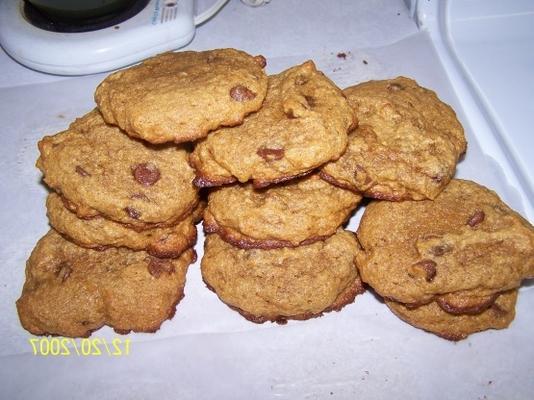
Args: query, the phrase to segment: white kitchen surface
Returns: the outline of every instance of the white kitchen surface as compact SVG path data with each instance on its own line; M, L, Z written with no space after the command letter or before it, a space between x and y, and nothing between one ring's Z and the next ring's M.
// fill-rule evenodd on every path
M36 143L41 136L64 129L71 120L94 107L92 93L105 74L73 78L50 76L25 69L0 51L0 152L2 207L0 214L0 399L153 399L256 399L345 399L349 398L384 399L528 399L534 392L534 312L534 286L525 285L520 292L516 319L508 330L483 332L454 344L404 324L368 291L338 313L330 313L318 319L289 322L286 326L250 323L225 306L202 284L198 262L189 269L185 298L178 306L176 316L155 334L131 334L131 355L122 357L98 356L43 357L31 355L30 335L20 327L14 304L20 293L24 277L24 263L38 238L48 230L44 204L46 192L34 163L38 155ZM462 16L454 1L443 2L445 14L438 15L438 22L446 25L447 40L460 58L462 70L453 70L459 63L452 62L436 40L437 30L431 19L436 8L428 8L417 18L419 29L401 0L273 0L264 7L250 8L233 0L213 19L200 27L189 49L233 47L268 57L268 71L273 73L310 58L342 87L362 81L406 75L433 89L457 111L469 141L468 153L458 168L458 177L476 180L497 191L505 201L532 220L534 208L528 187L532 181L532 157L528 154L533 101L532 80L519 84L513 80L533 60L511 52L507 73L491 77L466 44L472 30L472 41L487 38L486 47L474 46L482 57L492 51L491 39L500 43L498 35L473 34L482 25L480 15L523 14L520 2L505 2L516 6L485 12L483 1L470 1L471 10ZM501 39L531 47L532 28L517 26L517 35ZM109 340L119 336L106 327L92 336ZM361 209L348 227L355 230ZM495 48L504 53L510 47L503 43ZM504 91L487 84L497 80ZM518 91L525 95L523 103L517 103ZM338 51L348 54L346 60L336 56ZM197 249L202 256L202 234ZM211 1L201 0L199 10Z

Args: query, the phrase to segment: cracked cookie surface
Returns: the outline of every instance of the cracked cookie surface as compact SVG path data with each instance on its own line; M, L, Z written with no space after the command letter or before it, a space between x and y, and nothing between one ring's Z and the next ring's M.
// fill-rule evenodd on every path
M347 220L361 199L359 195L332 185L321 179L316 174L263 189L254 189L252 184L234 185L219 188L210 193L204 220L204 229L210 233L217 233L225 240L238 247L245 248L262 248L293 247L319 240L323 240L335 233L339 226Z
M254 322L276 321L283 322L288 319L305 319L318 316L327 311L340 309L346 304L351 303L356 295L364 291L354 261L357 243L354 234L340 229L336 234L325 240L294 248L265 249L239 249L224 241L217 234L207 235L201 267L202 275L207 285L214 290L221 300L244 315L248 319Z
M81 219L65 207L61 197L55 193L50 193L47 199L47 215L52 227L80 246L99 250L103 250L109 247L124 247L134 250L144 250L153 256L163 258L176 258L184 251L194 245L197 237L196 224L201 218L204 207L204 203L200 203L193 212L175 225L168 227L159 227L138 231L133 230L124 225L99 216L88 219Z
M222 126L232 126L241 123L246 115L260 108L265 97L267 86L267 78L264 72L265 60L262 56L254 57L244 52L232 49L217 49L200 52L189 51L165 53L146 60L139 65L116 72L107 77L98 87L95 94L95 100L106 121L119 126L130 135L154 143L193 141L206 136L208 132Z
M45 183L64 197L69 208L82 218L94 217L100 215L140 230L159 226L169 226L182 219L195 207L199 200L197 190L192 183L194 173L188 163L188 153L184 148L166 145L160 146L149 145L130 138L117 127L106 124L97 110L93 111L72 123L67 130L52 136L46 136L39 143L40 157L37 162L37 166L43 173Z
M444 311L434 302L415 308L409 308L402 304L392 301L385 300L386 305L390 308L393 313L406 322L414 326L436 334L446 339L456 341L467 338L470 334L490 329L506 329L515 317L515 306L518 293L518 290L510 290L510 291L500 294L493 305L480 313L474 315L466 314L454 315Z
M255 187L263 187L309 173L313 169L329 161L339 158L347 146L347 131L357 123L353 111L342 92L323 74L317 70L313 62L309 61L269 78L267 95L262 108L257 112L247 117L242 124L236 127L219 129L198 143L190 158L192 164L196 171L195 184L200 187L215 186L238 181L243 183L252 180Z
M466 149L466 141L463 129L451 107L441 101L433 91L421 87L413 80L402 77L390 80L371 81L347 88L344 92L357 115L360 126L349 135L349 144L346 152L336 161L330 163L322 168L322 176L331 183L363 193L364 196L387 200L426 199L433 199L440 193L454 175L457 162Z
M28 331L37 335L57 335L73 337L87 337L94 331L105 325L112 327L119 333L135 332L153 332L158 330L162 322L173 317L176 305L182 299L186 272L189 264L193 262L195 254L192 249L185 251L178 259L160 259L152 257L145 252L137 252L122 248L99 251L79 247L65 239L52 229L38 242L27 263L26 272L26 279L21 296L17 302L17 308L22 325Z
M531 224L503 203L493 191L471 181L454 179L435 200L394 202L380 201L369 204L364 213L357 234L361 247L356 258L362 279L371 286L383 297L403 303L414 304L427 303L443 295L442 304L454 308L483 306L492 294L519 287L522 280L534 276L534 229Z

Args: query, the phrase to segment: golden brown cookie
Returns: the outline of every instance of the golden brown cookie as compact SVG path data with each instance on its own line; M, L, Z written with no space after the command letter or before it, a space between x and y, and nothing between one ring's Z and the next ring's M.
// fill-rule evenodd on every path
M152 256L163 258L176 258L184 251L194 245L197 237L196 224L201 218L204 208L204 203L200 203L192 213L173 226L149 229L137 232L124 225L102 217L96 217L89 219L81 219L65 207L60 196L55 193L50 193L47 199L47 213L51 226L66 237L80 246L99 250L103 250L110 247L124 247L134 250L144 250Z
M241 123L246 115L260 108L265 97L267 86L267 78L264 72L265 60L262 56L253 57L244 52L232 49L219 49L201 52L187 51L174 53L170 52L153 57L136 66L116 72L107 77L98 87L95 94L95 100L106 121L119 126L130 135L155 143L192 141L206 136L208 132L221 126L232 126Z
M381 296L403 303L428 303L438 296L456 292L477 297L473 303L481 303L483 299L495 293L518 287L523 279L534 276L534 228L518 214L505 205L494 192L474 182L454 179L434 201L374 202L367 206L358 229L358 238L362 248L358 253L357 259L362 280L372 286ZM448 298L453 308L458 305L458 299L452 299Z
M306 319L322 315L323 312L334 310L338 311L345 305L352 302L355 296L364 290L354 262L357 243L354 234L340 229L336 234L325 240L294 248L283 248L267 250L259 249L239 249L224 241L215 233L206 238L204 254L201 264L202 275L205 282L219 297L225 303L253 322L261 323L269 320L282 323L289 319Z
M137 140L131 139L118 128L106 124L98 111L94 110L71 124L68 129L53 136L46 136L39 142L40 156L37 165L44 175L44 181L67 200L66 204L81 218L93 217L99 215L138 229L147 229L156 226L171 225L185 217L198 204L198 193L192 182L194 175L187 161L188 153L185 149L174 146L159 146L147 145Z
M196 170L195 184L200 187L215 186L236 181L243 182L253 180L254 187L262 187L287 180L307 173L326 162L339 158L347 146L347 131L357 123L354 113L343 94L330 80L317 70L313 62L309 61L269 78L268 92L262 108L258 112L247 117L241 126L219 129L197 144L190 161Z
M195 254L192 249L185 252L178 259L161 259L152 257L144 252L136 252L126 249L109 249L102 252L79 247L65 239L52 229L38 242L27 263L25 284L21 296L17 302L19 317L24 328L33 334L40 335L57 335L73 337L87 337L94 331L105 325L112 327L119 333L138 332L155 332L164 321L173 317L176 305L182 299L187 266L194 261Z
M293 247L303 244L308 244L318 240L323 240L336 232L337 228L347 220L361 199L359 195L329 184L314 174L306 177L264 189L255 189L249 184L226 186L211 192L204 218L204 227L207 233L218 233L223 239L240 248L264 248Z
M332 183L360 192L369 197L388 200L423 199L434 199L443 189L454 175L457 162L466 149L466 142L463 129L451 107L440 101L434 92L419 86L415 81L402 77L390 80L372 81L347 88L344 92L355 111L361 127L351 133L347 150L339 160L330 163L322 168L322 176Z
M456 341L464 339L470 334L490 329L503 329L508 327L515 317L515 307L518 290L510 290L498 296L494 304L482 312L474 315L466 314L454 315L444 311L434 302L415 308L409 308L400 303L386 300L388 307L400 318L406 322L414 326L435 334L446 339Z

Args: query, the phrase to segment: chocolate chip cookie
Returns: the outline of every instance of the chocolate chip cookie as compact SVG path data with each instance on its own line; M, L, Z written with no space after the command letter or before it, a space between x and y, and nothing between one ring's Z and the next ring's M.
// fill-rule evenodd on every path
M119 333L138 332L155 332L164 321L173 317L176 305L182 299L187 267L195 258L194 250L188 250L176 259L161 259L153 257L145 252L135 252L124 248L99 251L79 247L65 239L52 229L38 242L27 263L25 284L21 296L17 302L17 309L23 327L34 335L57 335L73 337L87 337L94 331L105 325L112 327Z
M421 87L413 80L402 77L390 80L372 81L347 88L344 92L355 111L360 123L359 128L350 134L348 149L339 160L329 163L321 169L323 178L342 187L361 192L364 196L387 200L424 199L434 199L443 189L454 175L457 162L466 149L466 142L463 129L452 108L441 101L433 91Z
M357 233L361 246L357 259L362 280L372 286L382 297L402 303L423 304L441 298L442 309L459 307L480 306L491 301L491 296L502 291L518 288L524 278L534 277L534 229L531 224L501 201L496 193L476 183L469 181L453 179L434 201L373 202L367 206Z
M426 330L446 339L456 341L464 339L469 335L473 333L490 329L503 329L508 327L515 317L515 307L518 290L511 290L499 295L493 305L480 313L476 314L459 314L455 315L444 311L434 302L415 308L411 308L397 302L385 300L387 305L399 318L416 327Z
M219 49L200 52L189 51L165 53L146 60L139 65L113 73L104 80L98 87L95 94L95 100L106 121L119 126L132 136L154 143L174 142L178 143L195 140L206 136L208 132L221 126L232 126L241 123L246 115L260 108L265 97L267 86L267 78L264 72L265 60L262 56L253 57L244 52L232 49Z
M80 217L85 218L101 215L107 218L130 226L136 229L146 229L164 225L169 226L182 219L195 207L199 200L197 190L192 183L194 173L188 163L188 153L184 148L166 145L162 146L147 145L140 141L131 139L118 128L105 123L98 111L94 110L71 124L68 129L53 136L46 136L39 143L40 157L36 164L44 175L44 181L66 199L66 205Z
M289 246L293 247L324 239L336 232L337 228L347 220L361 199L359 195L329 184L315 174L263 189L254 189L251 184L225 186L210 193L207 207L204 217L204 229L210 233L217 232L223 239L240 248L261 248L265 249Z
M309 61L269 78L267 95L262 108L258 112L248 116L240 126L220 129L212 133L205 139L199 142L191 156L191 162L196 171L195 184L200 187L215 186L237 181L242 182L252 180L255 187L262 187L308 173L315 168L329 161L339 158L346 148L348 140L347 133L350 128L356 125L356 118L343 93Z
M81 219L65 207L60 196L52 192L47 199L47 213L51 226L66 237L80 246L100 250L110 247L125 247L134 250L144 250L152 256L163 258L176 258L184 251L195 244L197 236L195 224L200 220L204 209L204 203L200 203L192 213L173 226L149 229L137 232L124 225L99 216L88 219Z
M206 238L204 254L201 264L202 276L208 287L215 291L221 300L253 322L275 321L282 323L289 319L306 319L322 315L323 312L340 309L345 305L352 302L356 295L364 291L354 261L357 243L354 234L342 230L324 241L317 241L312 244L293 248L265 249L239 249L224 241L215 233Z

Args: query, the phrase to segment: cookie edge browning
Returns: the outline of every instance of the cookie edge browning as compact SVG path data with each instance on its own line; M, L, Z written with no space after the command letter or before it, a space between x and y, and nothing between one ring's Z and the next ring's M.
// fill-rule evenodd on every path
M444 311L453 315L476 315L481 313L492 306L500 295L504 293L502 290L488 295L481 301L468 306L455 306L446 301L444 297L450 293L435 295L432 299L420 302L406 303L399 302L394 297L383 296L383 299L390 302L401 304L408 309L412 310L417 308L435 302Z
M81 247L98 251L103 251L110 248L126 248L135 251L145 251L150 255L159 258L177 258L183 253L195 245L198 237L197 229L195 225L202 219L203 212L206 206L205 202L200 201L194 210L182 220L177 222L176 225L184 224L188 224L187 229L188 231L186 235L180 235L179 241L178 245L159 245L159 240L148 241L145 247L134 248L124 245L97 243L91 243L84 241L72 236L68 229L64 229L54 222L56 218L51 211L54 193L50 193L46 199L47 214L50 226L57 232L67 240ZM101 215L93 218L101 218L109 221L109 223L120 225L126 228L130 227L112 220L110 220L102 216ZM84 221L85 219L79 217L73 212L68 207L64 206L67 212L72 213L74 217ZM176 231L169 235L176 238ZM61 200L66 201L61 196L56 194ZM130 229L137 233L144 232ZM161 229L157 227L154 229Z
M293 243L287 240L266 239L266 240L252 238L241 234L232 229L223 227L219 225L211 212L206 208L204 215L203 225L205 232L210 234L215 233L219 235L226 242L240 249L258 249L267 250L288 247L296 248L297 247L311 244L317 241L323 241L334 235L337 231L337 227L330 235L314 236L306 239L298 243Z
M398 196L391 194L387 194L370 190L360 191L357 187L350 184L341 182L323 170L319 171L319 175L322 179L331 184L340 188L348 190L361 195L364 197L373 199L377 200L392 201L402 201L411 200L415 201L422 200L434 200L429 198L419 198L421 197L414 198L410 192L406 192L403 196Z
M277 178L271 180L257 179L252 179L252 184L255 189L260 189L268 187L268 186L285 182L291 180L304 177L314 172L315 168L297 174L281 176Z
M515 318L516 312L515 308L517 303L518 289L512 289L506 292L502 292L501 295L511 294L514 297L513 304L510 311L503 310L495 303L490 306L490 308L495 305L499 309L501 313L505 313L508 318L504 326L494 326L490 325L483 328L457 334L434 330L433 330L428 326L424 326L414 319L409 319L398 310L393 307L405 307L410 313L410 309L403 304L395 301L384 301L392 313L401 320L415 328L419 329L447 340L455 342L466 339L473 334L490 330L499 330L508 328ZM475 317L488 310L487 308L478 314L467 314L468 316ZM444 313L449 314L449 313L438 306L439 310ZM457 316L461 314L450 314L452 316ZM422 306L427 306L432 303L428 303Z
M237 312L246 319L251 322L259 324L262 324L268 321L282 325L286 324L290 320L306 320L323 316L323 314L333 311L339 312L345 306L354 302L356 296L365 292L365 288L359 276L339 294L334 303L329 306L320 312L316 313L304 313L291 316L278 315L270 316L258 316L244 310L236 306L231 305L220 298L214 288L208 284L204 278L202 278L207 288L217 295L220 300L231 309Z
M191 211L192 217L192 222L191 220L193 234L187 239L187 245L182 248L179 252L175 251L167 251L158 249L156 245L152 245L147 246L146 252L150 255L159 258L176 258L180 257L183 253L190 249L193 249L193 253L192 260L190 264L196 263L197 256L196 252L193 248L197 242L198 238L198 230L196 226L199 222L203 220L203 214L207 207L207 202L203 200L199 200L199 201L195 208ZM177 223L179 224L185 221L181 221Z
M493 306L498 297L503 293L495 293L488 296L488 298L474 305L468 306L456 306L452 305L445 300L444 300L442 296L438 296L435 300L438 306L444 311L450 314L457 315L474 315L479 314Z
M195 171L195 177L193 181L194 186L199 189L216 187L235 183L237 180L234 176L230 177L218 179L207 178L206 176L198 173L199 169L196 168L194 162L190 161L191 166Z
M206 175L202 174L200 166L196 163L190 154L189 162L191 166L195 171L195 177L193 181L194 186L200 189L204 188L208 188L221 186L231 184L238 182L238 179L232 175L227 177L215 178L210 178ZM269 186L304 177L314 172L315 168L310 169L310 170L295 174L282 176L271 180L255 179L251 179L252 185L255 189L261 189Z

